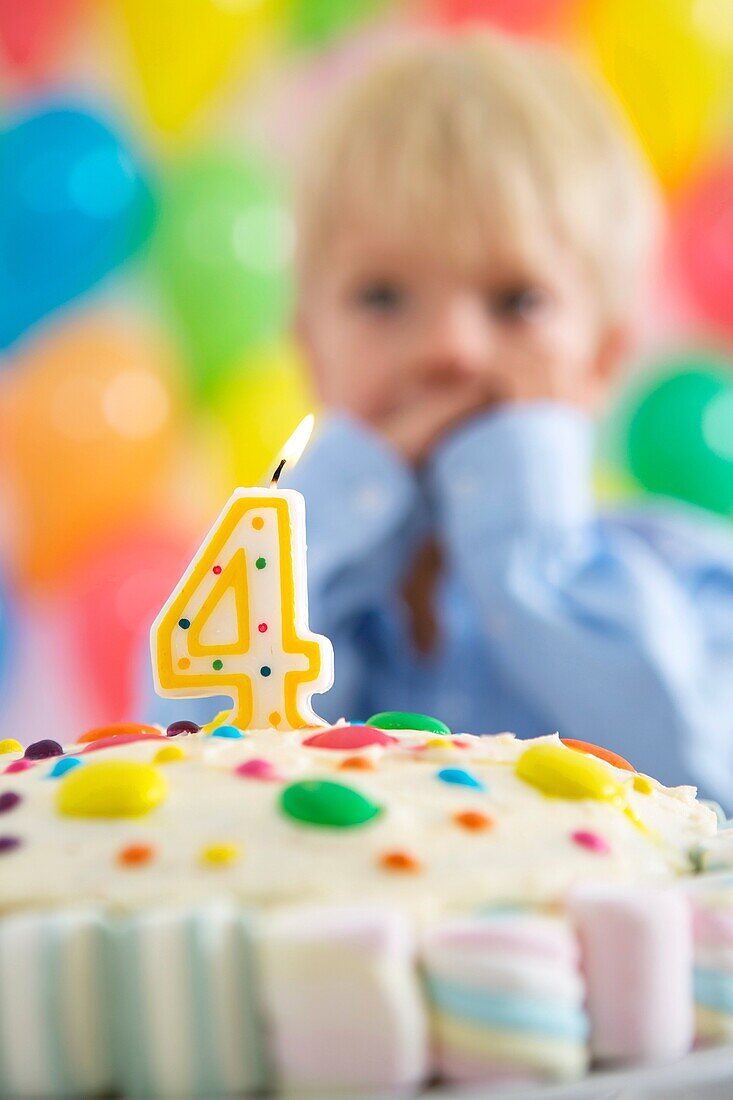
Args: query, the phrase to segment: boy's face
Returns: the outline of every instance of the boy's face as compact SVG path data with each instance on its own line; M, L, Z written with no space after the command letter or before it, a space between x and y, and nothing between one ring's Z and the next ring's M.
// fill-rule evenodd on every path
M435 250L417 245L399 245L353 226L339 236L318 276L307 289L301 303L300 326L320 396L326 406L351 413L383 431L410 460L421 460L440 435L463 417L500 402L559 399L592 409L603 395L619 356L622 333L601 330L590 282L572 251L547 238L531 263L487 246L482 262L460 266L436 257Z

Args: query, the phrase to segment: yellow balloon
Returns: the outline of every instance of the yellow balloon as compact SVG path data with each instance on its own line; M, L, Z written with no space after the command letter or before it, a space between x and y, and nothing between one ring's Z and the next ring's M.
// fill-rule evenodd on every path
M620 99L662 181L673 188L689 175L706 147L712 143L722 126L727 97L733 88L733 29L730 0L592 0L585 14L585 25L598 65Z
M250 70L266 52L273 40L280 24L284 0L114 0L126 32L147 111L158 129L169 134L180 134L199 109L235 68L239 73Z
M315 400L310 387L303 358L292 344L284 342L249 355L240 368L218 392L211 409L221 432L225 454L228 488L259 484L272 468L281 447L304 416L314 410Z

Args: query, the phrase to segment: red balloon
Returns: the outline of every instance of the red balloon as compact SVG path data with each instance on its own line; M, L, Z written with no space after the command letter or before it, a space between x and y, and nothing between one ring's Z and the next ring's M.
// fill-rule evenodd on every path
M60 50L67 30L74 20L81 6L79 0L0 0L0 45L10 67L27 76L39 76L43 74Z
M189 538L173 532L147 531L125 535L114 543L100 549L83 564L68 587L71 611L71 630L74 660L86 682L87 695L95 710L94 720L101 724L130 720L136 717L132 712L143 683L147 638L152 621L176 585L195 548Z
M705 318L720 326L728 333L733 333L733 158L709 168L697 179L680 201L676 214L674 232L681 275L686 284L691 297Z
M504 30L516 33L525 33L545 27L560 11L568 6L568 0L432 0L430 7L437 18L444 26L455 27L469 24L486 23Z

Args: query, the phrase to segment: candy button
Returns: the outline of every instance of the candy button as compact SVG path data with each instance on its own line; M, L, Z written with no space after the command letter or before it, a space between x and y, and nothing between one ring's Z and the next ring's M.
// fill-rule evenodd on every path
M76 767L80 766L82 762L80 758L76 756L65 756L54 764L48 774L48 778L59 778Z
M382 808L354 789L342 784L325 780L306 780L291 784L282 791L280 798L281 809L288 816L296 820L313 825L336 827L351 827L363 824L380 814Z
M216 737L230 739L241 739L244 735L239 729L231 725L222 725L212 730L211 735L212 737Z
M201 857L203 862L211 865L222 866L230 864L234 862L239 858L240 850L237 845L229 843L211 845L202 850Z
M7 791L0 794L0 813L5 813L10 811L17 807L22 800L20 795L12 791Z
M453 819L458 826L470 831L484 831L490 828L494 823L491 817L479 811L471 810L455 812Z
M381 855L379 861L382 867L388 870L393 871L407 873L416 873L422 868L419 859L409 852L398 850L385 852Z
M158 727L136 723L113 723L106 726L91 729L78 738L77 743L81 744L110 739L114 737L126 737L143 734L160 735L161 731Z
M142 866L148 863L153 859L154 853L152 846L144 844L128 845L118 853L117 859L120 864L127 867L135 867Z
M182 761L186 759L185 754L182 749L175 745L168 745L158 750L153 757L153 763L160 764L164 764Z
M25 751L25 758L32 760L40 760L58 756L63 754L63 747L56 741L49 739L44 739L33 743L28 746Z
M369 758L365 756L351 756L344 759L339 765L339 770L375 770L375 763Z
M167 781L159 770L151 765L132 761L109 761L101 763L92 763L82 768L75 769L61 780L57 798L57 810L64 815L104 818L137 817L147 813L162 803L167 795Z
M590 831L580 830L573 833L571 837L574 843L590 851L600 854L608 854L610 851L610 846L604 838L597 834Z
M22 752L22 746L16 739L4 739L0 741L0 754L4 754L14 752Z
M5 835L0 837L0 854L5 854L17 848L21 845L21 838L14 836Z
M303 742L303 746L340 751L350 751L374 745L392 745L398 743L397 739L386 734L381 729L364 726L336 726L306 738Z
M621 756L609 750L581 740L561 738L562 743L567 747L580 752L592 755L620 769L634 772L635 770L633 766Z
M252 779L266 781L272 781L279 778L274 766L269 760L257 758L251 759L241 764L235 769L235 773L239 776Z
M377 713L367 720L367 725L385 729L393 729L410 730L430 732L443 735L450 735L451 731L447 725L436 718L415 712L389 711Z
M25 759L19 759L8 765L4 770L4 774L12 774L28 770L34 767L34 761Z
M593 756L571 750L563 745L543 744L531 747L525 750L516 764L516 776L550 797L575 800L588 799L606 802L623 808L625 803L623 786L605 764Z
M168 725L166 732L167 737L173 737L187 734L191 734L199 732L201 728L197 723L186 720L179 720Z
M165 735L156 732L151 734L144 733L136 734L122 734L107 738L96 740L86 745L81 751L85 754L109 748L116 748L143 741L166 741Z
M446 783L471 787L481 790L485 789L484 785L480 780L467 770L460 768L444 768L436 773L436 778Z

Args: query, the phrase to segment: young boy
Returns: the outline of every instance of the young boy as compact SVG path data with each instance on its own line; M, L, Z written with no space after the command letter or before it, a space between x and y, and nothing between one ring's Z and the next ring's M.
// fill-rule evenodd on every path
M430 712L458 730L536 735L551 731L607 746L667 783L697 782L705 793L727 802L733 790L733 544L689 512L648 509L644 516L599 514L592 496L592 413L601 406L622 362L652 240L656 208L649 180L615 117L580 76L550 51L482 34L416 46L374 68L333 110L309 149L299 190L298 328L324 409L322 429L287 482L305 493L308 519L310 623L334 641L336 686L315 705L324 718L362 720L378 709Z

